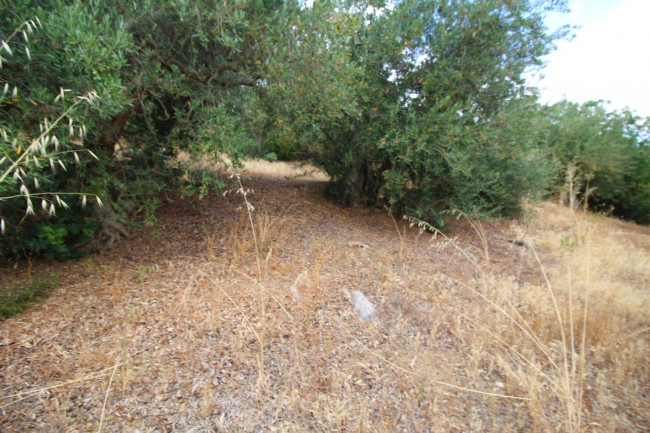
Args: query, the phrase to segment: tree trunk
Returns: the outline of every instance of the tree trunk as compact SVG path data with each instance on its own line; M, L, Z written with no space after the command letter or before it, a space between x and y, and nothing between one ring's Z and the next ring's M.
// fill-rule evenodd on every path
M354 164L351 169L346 178L346 184L348 188L349 193L350 205L355 207L362 205L362 198L365 181L365 174L363 171L363 166L360 164Z
M355 206L372 205L379 206L380 203L378 195L379 185L373 173L371 164L368 160L363 160L353 165L346 178L346 183L349 193L350 205Z
M99 143L102 148L110 153L113 151L113 147L122 134L122 132L128 121L131 115L131 110L127 109L121 113L105 122L102 129L102 134L99 140Z

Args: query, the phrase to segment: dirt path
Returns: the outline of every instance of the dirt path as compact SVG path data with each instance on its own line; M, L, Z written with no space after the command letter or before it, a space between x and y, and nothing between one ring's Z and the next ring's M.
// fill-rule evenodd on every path
M61 285L43 304L0 324L0 431L135 431L143 432L362 431L526 431L545 428L530 397L536 395L511 371L518 362L511 354L495 355L499 343L472 321L488 313L491 327L504 338L518 332L504 319L494 319L495 310L483 297L508 296L508 304L515 300L540 336L552 340L557 334L532 321L536 315L524 312L535 302L518 293L541 282L540 268L528 249L503 240L521 235L521 224L514 222L483 223L478 230L465 222L447 234L452 241L420 232L376 209L341 208L322 196L323 182L261 178L246 181L252 206L256 238L252 234L242 195L234 193L197 200L183 200L161 207L157 227L133 229L133 236L111 252L67 264L37 263L33 273L59 273ZM342 292L342 288L364 292L378 307L378 319L369 324L360 321ZM626 408L627 418L640 423L645 409L637 404L636 415ZM25 271L6 269L4 276ZM543 260L554 261L549 252Z

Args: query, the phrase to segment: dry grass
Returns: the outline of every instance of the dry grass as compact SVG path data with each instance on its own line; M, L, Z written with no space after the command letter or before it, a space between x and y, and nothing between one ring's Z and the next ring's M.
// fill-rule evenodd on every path
M309 180L318 181L329 181L329 176L323 171L309 164L301 162L289 162L283 161L271 162L264 160L255 159L244 162L244 173L256 177L288 179L293 179L305 181Z
M273 180L292 180L326 182L331 178L322 170L306 162L294 161L277 161L273 162L261 159L250 159L243 162L243 167L242 174L248 176ZM220 155L221 163L215 163L207 159L192 162L193 166L199 168L208 168L220 171L227 171L233 164L226 155ZM188 153L181 152L178 156L179 161L186 163L190 161L190 157Z
M649 429L648 289L650 280L650 229L568 211L548 203L526 222L465 223L443 236L433 237L373 209L341 209L319 196L320 184L313 182L252 180L244 186L255 191L245 197L255 209L249 216L241 194L208 198L200 203L180 202L161 210L160 236L142 229L118 251L67 265L35 264L35 272L59 271L62 287L41 306L0 324L0 374L2 378L0 427L9 431L168 431L291 432L314 431L368 432L553 431L643 431ZM359 321L342 290L360 290L378 306L378 318L370 324ZM506 240L523 240L523 247Z

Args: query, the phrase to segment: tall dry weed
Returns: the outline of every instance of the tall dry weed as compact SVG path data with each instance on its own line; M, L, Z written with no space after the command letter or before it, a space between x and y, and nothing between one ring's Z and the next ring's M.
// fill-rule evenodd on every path
M492 274L474 261L474 266L481 269L481 277L473 281L454 281L475 301L462 304L462 318L452 325L454 334L468 347L464 372L470 377L495 377L500 393L524 396L529 418L535 431L555 431L578 432L589 430L613 431L640 421L627 407L631 400L647 410L647 404L642 403L643 388L648 379L648 281L650 270L647 254L613 234L607 220L577 212L542 208L532 227L518 229L520 233L530 232L530 237L520 243L526 254L535 259L544 278L536 284L522 285L512 278ZM446 242L466 256L473 257L452 239L444 236ZM545 249L545 260L540 259L538 248ZM616 417L606 416L613 408L619 413ZM475 230L482 230L478 224L472 224ZM435 229L426 227L438 235Z
M547 207L541 211L531 241L556 257L551 265L539 263L548 279L543 284L520 287L501 281L492 281L487 285L493 299L508 299L508 307L517 310L517 322L530 329L539 341L531 351L532 338L524 338L521 332L505 332L502 336L510 352L519 351L522 363L516 368L507 360L511 357L498 357L501 366L520 388L527 389L531 398L529 406L531 416L540 432L550 429L574 432L589 430L613 431L631 423L634 416L626 408L630 401L642 398L639 390L648 377L648 281L650 266L646 254L613 234L608 220L582 213ZM613 409L626 415L618 417L602 416ZM622 390L629 395L624 398L610 399ZM497 322L496 318L484 317L484 323Z

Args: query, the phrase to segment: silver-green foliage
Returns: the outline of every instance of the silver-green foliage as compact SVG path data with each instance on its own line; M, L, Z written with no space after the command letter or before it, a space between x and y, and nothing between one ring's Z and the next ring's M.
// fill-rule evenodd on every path
M72 162L80 163L79 154L89 153L94 156L91 151L82 147L70 148L64 145L66 141L71 140L81 143L86 134L86 126L75 121L75 115L81 104L96 104L97 94L92 90L85 95L76 97L69 96L70 90L61 88L53 103L58 104L60 113L52 112L53 118L44 117L38 120L38 130L23 128L11 119L0 122L0 137L2 141L0 147L0 201L4 206L0 207L0 230L3 235L6 230L6 223L3 211L9 208L4 202L19 200L24 203L24 212L26 216L34 216L37 211L55 216L57 207L69 208L63 196L70 195L79 195L84 205L87 200L87 194L43 189L44 179L60 170L68 171L66 162L72 155ZM1 41L0 50L5 57L0 56L0 70L7 66L11 66L14 55L24 55L29 63L33 59L29 50L30 37L43 28L41 21L36 17L20 24L13 33ZM12 83L11 77L3 74L0 78L2 89L0 96L0 104L5 105L7 114L13 111L25 112L18 107L27 103L38 107L38 103L29 94L23 95L23 89ZM22 40L18 43L14 38L21 36ZM63 136L59 135L63 131L67 132ZM101 204L99 197L94 198Z
M447 209L459 209L471 214L513 215L519 212L523 198L538 196L550 185L552 165L539 143L529 143L526 118L528 107L536 107L521 78L524 72L539 65L542 57L550 51L554 38L543 25L543 8L531 2L505 0L444 2L435 0L411 0L397 3L394 8L385 7L380 14L363 7L353 8L348 11L358 26L346 29L349 35L343 42L359 72L351 88L358 110L331 118L317 117L320 107L315 107L317 135L309 150L335 179L333 192L345 202L383 204L400 213L406 213L442 223L441 212Z
M102 121L120 110L125 102L123 86L119 78L119 69L124 63L123 56L117 55L128 41L128 35L107 17L101 23L89 18L89 7L79 3L69 5L59 4L52 10L42 9L29 2L18 2L11 6L3 6L4 12L0 20L2 61L0 76L2 116L0 120L0 222L3 234L0 240L0 256L45 253L51 248L65 256L67 252L60 249L60 245L88 238L90 227L95 225L89 219L92 209L81 210L90 198L101 205L102 187L93 187L88 177L91 168L98 163L99 150L92 145Z

